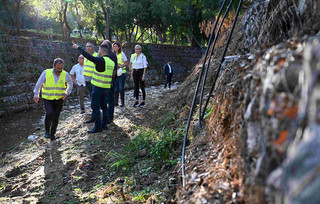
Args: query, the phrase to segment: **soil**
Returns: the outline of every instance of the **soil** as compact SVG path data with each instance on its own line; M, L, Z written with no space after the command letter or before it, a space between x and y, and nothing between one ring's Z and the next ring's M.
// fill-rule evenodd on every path
M152 87L147 89L147 96L146 107L132 108L134 102L132 90L126 93L126 107L115 107L115 118L113 123L109 125L107 130L100 133L90 134L86 132L92 128L94 124L88 124L84 121L90 117L89 101L86 102L86 114L80 114L79 105L65 107L61 114L58 128L56 141L50 141L44 138L44 128L33 133L38 139L23 143L5 154L3 152L0 159L1 166L0 183L0 203L11 203L68 203L95 202L110 203L127 201L132 202L147 202L147 200L173 200L176 187L176 178L175 165L169 165L163 162L157 163L148 155L149 149L144 149L137 154L136 160L130 170L125 168L111 168L115 159L107 153L114 152L121 152L140 131L151 130L159 130L159 125L168 114L172 105L168 106L162 100L175 98L177 90L177 84L170 90L161 87ZM177 149L168 150L171 154L170 158L179 158L181 151L181 140L176 145ZM170 125L170 120L163 129L173 129L176 127Z

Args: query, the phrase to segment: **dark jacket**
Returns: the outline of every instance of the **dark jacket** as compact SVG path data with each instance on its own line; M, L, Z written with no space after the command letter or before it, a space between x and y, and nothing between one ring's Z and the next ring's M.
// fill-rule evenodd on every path
M170 73L169 72L169 68L168 63L167 63L164 68L165 74L165 75L169 75ZM172 64L170 64L171 68L171 74L173 74L173 68Z

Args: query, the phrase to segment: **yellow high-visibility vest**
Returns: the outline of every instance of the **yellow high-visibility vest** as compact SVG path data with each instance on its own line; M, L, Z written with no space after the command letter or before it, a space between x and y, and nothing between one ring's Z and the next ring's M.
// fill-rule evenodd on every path
M63 98L64 94L65 96L66 84L66 73L63 69L61 73L58 81L57 84L55 82L53 73L53 69L47 69L46 72L46 79L44 85L43 83L42 92L42 98L49 100L57 100Z
M103 57L105 61L105 71L103 72L98 72L95 68L94 70L91 81L91 84L101 88L111 88L111 87L113 72L115 64L109 57Z
M117 55L117 59L118 65L123 65L122 60L122 55L123 53L122 52ZM124 67L123 66L122 71L123 74L126 73L126 67Z
M84 63L84 76L91 77L92 77L92 75L95 69L95 64L91 61L85 58ZM97 57L98 55L98 53L94 52L92 55L92 56Z

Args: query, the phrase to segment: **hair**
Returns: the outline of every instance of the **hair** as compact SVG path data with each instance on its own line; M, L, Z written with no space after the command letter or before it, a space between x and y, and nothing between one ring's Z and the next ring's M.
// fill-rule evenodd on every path
M93 43L92 42L88 42L86 43L92 45L93 49L95 47Z
M56 66L58 64L64 64L64 60L60 58L56 58L55 60L54 58L53 66Z
M104 52L108 54L111 50L111 47L109 45L105 44L103 45L100 46L100 47Z
M138 43L135 47L136 48L140 48L138 49L142 50L142 48Z
M119 49L118 53L121 53L122 49L119 42L114 42L112 46L116 45L120 48Z

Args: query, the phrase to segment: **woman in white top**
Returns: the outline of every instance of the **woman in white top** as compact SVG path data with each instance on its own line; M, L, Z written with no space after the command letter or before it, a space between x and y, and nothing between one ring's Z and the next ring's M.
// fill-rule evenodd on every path
M130 65L130 70L131 82L133 79L134 83L134 95L136 99L136 101L133 106L136 107L136 106L140 106L140 107L145 105L145 100L146 96L145 89L145 78L147 65L147 61L146 57L142 52L142 48L140 45L136 45L135 48L135 54L131 54ZM143 95L143 99L139 105L139 87L141 90Z
M113 48L113 50L117 57L118 67L117 75L118 75L114 82L114 92L115 102L115 106L118 106L118 102L119 94L120 92L121 101L121 103L120 107L123 107L124 105L124 88L126 77L126 67L128 63L127 58L124 52L121 51L121 48L120 43L116 42L114 42L112 46ZM121 74L120 67L122 71L122 73Z

